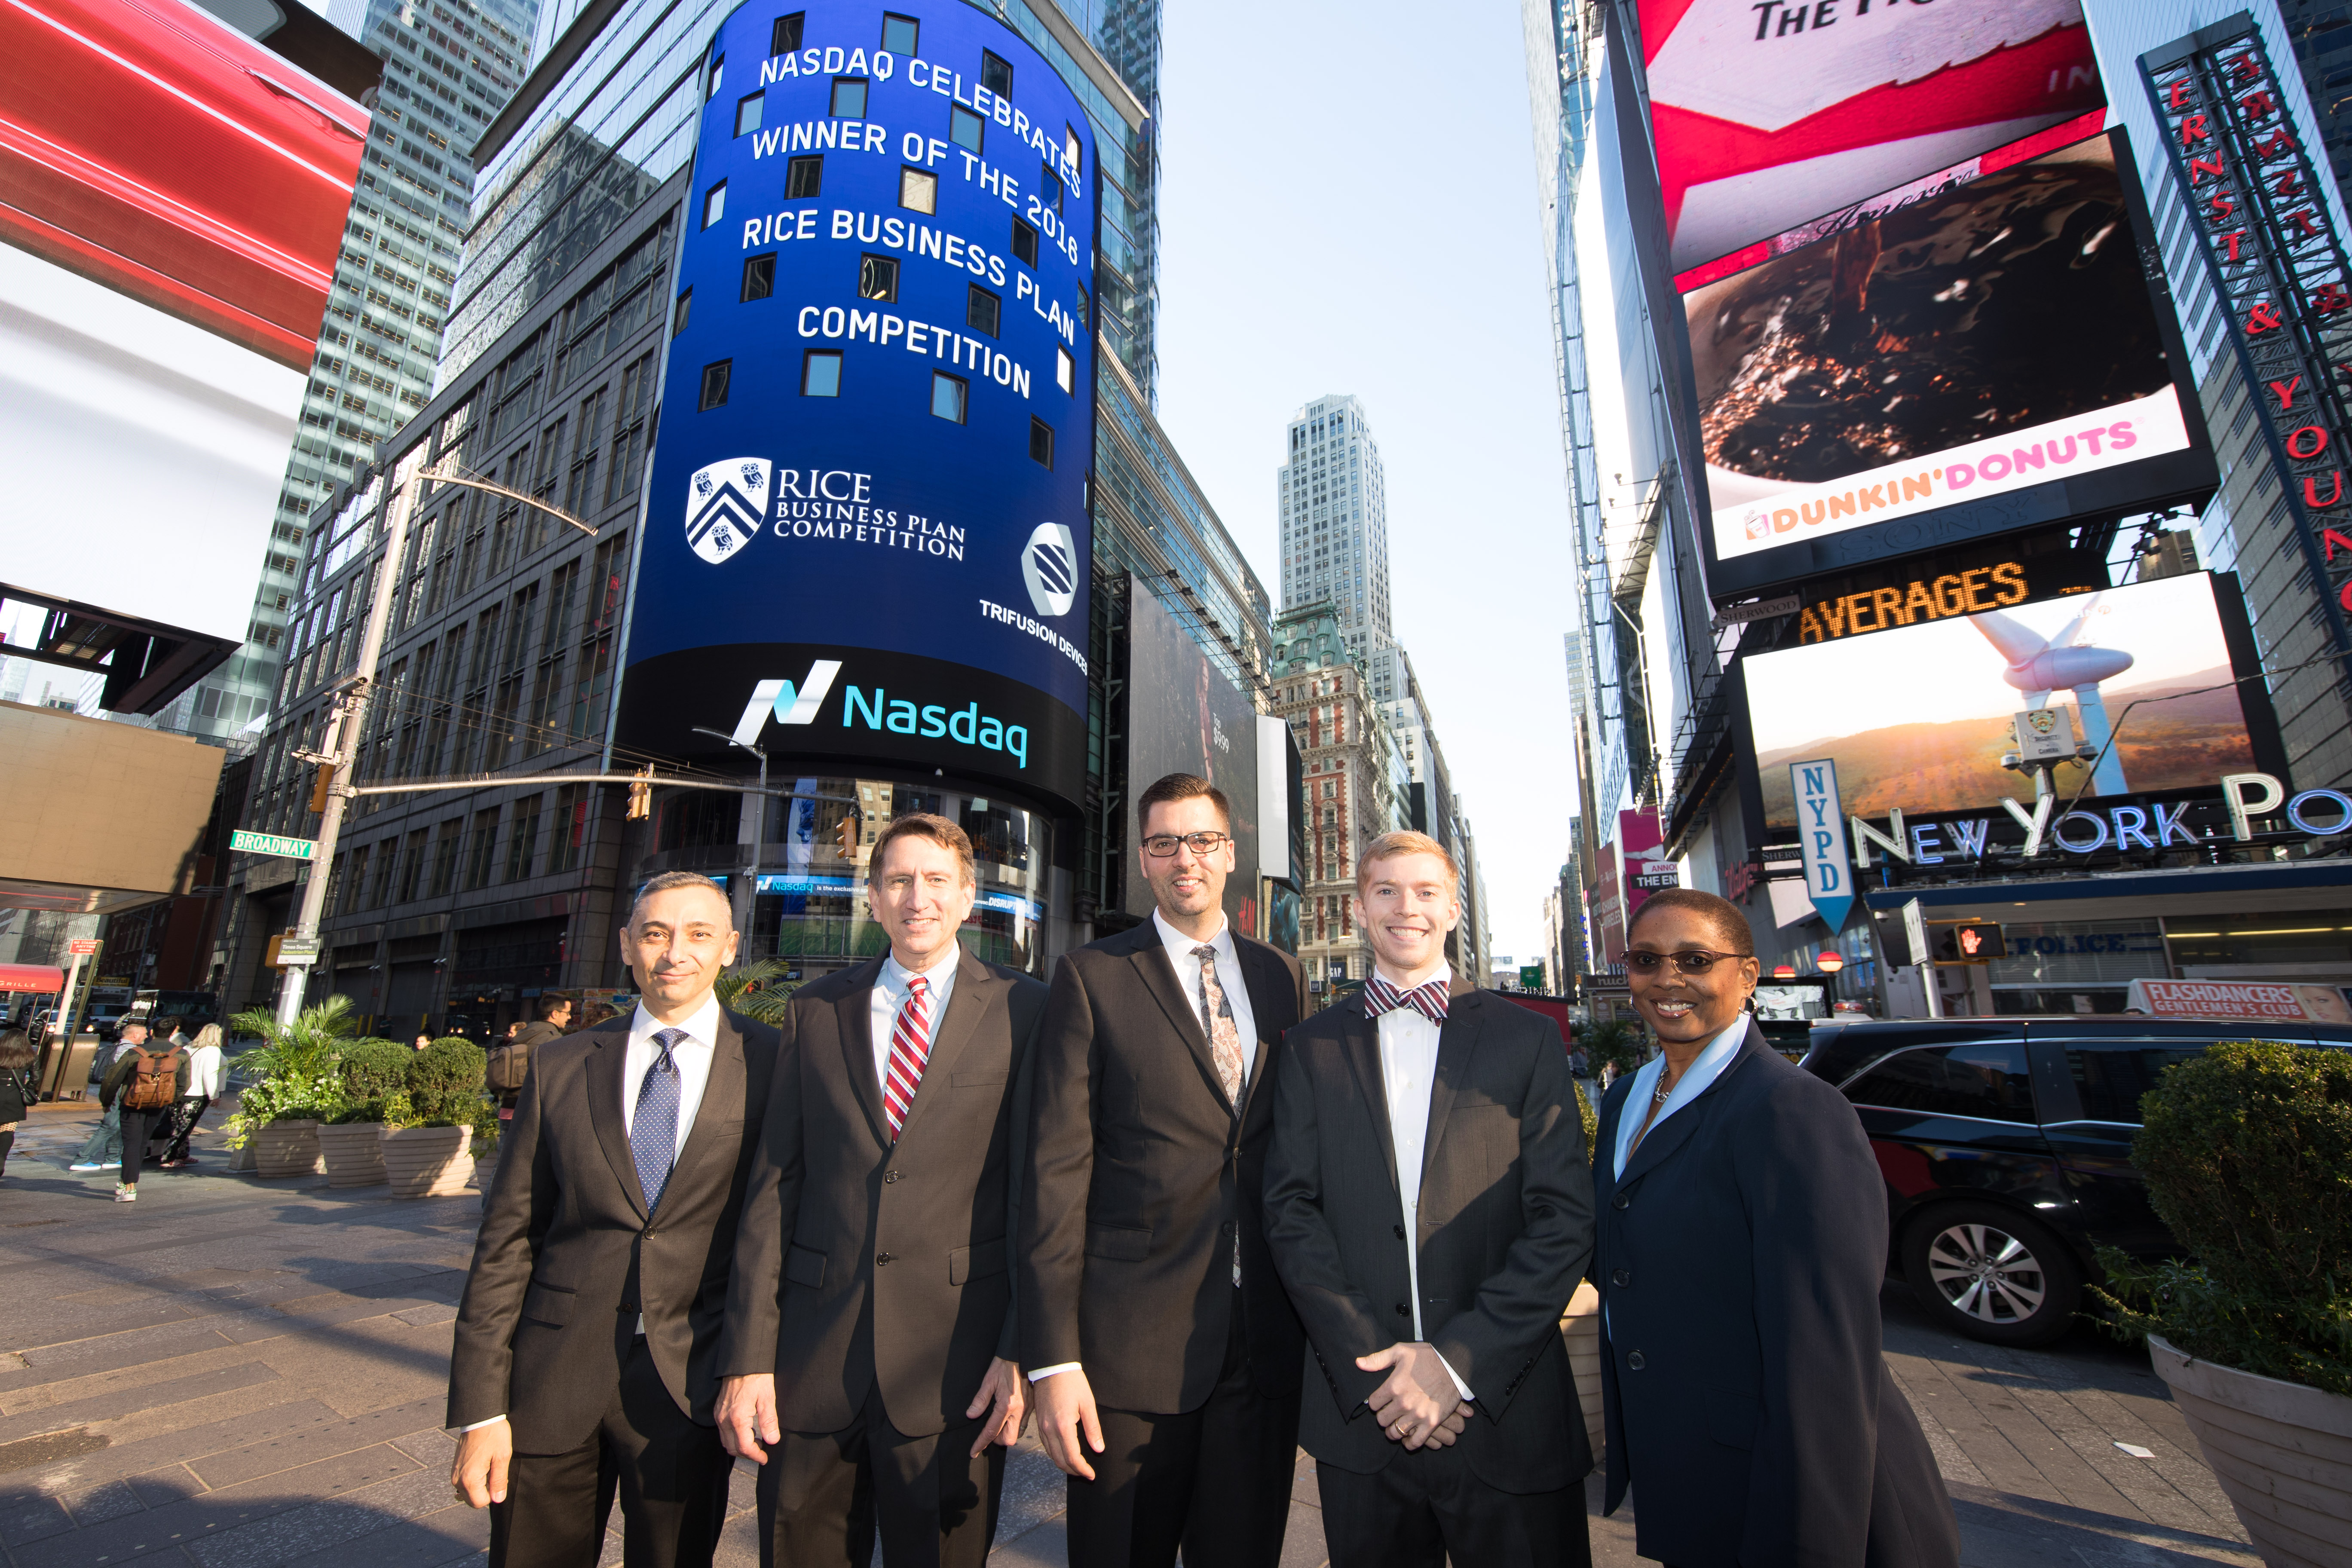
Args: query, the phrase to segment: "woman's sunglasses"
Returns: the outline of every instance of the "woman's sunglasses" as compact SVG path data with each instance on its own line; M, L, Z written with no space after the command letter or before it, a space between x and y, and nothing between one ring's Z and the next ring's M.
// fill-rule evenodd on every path
M1670 954L1631 950L1622 956L1629 972L1646 974L1654 973L1670 959L1680 973L1687 974L1704 973L1720 960L1737 962L1747 955L1715 952L1704 950L1684 950Z

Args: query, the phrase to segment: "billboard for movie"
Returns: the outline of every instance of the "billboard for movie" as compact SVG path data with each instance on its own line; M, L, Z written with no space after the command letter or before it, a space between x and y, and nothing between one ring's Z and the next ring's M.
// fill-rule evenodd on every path
M1669 237L1669 267L1676 273L2100 106L2105 102L2079 0L1947 0L1937 5L1879 0L1637 0L1642 44Z
M2105 510L2126 511L2210 489L2214 470L2172 314L2144 253L2145 220L2118 132L2094 135L1964 179L1789 247L1685 294L1709 506L1709 585L1717 595L1749 591L1862 562Z
M2035 797L2032 775L2001 767L2003 754L2018 751L2014 715L2039 708L2076 737L2113 731L2122 788L2089 790L2096 795L2209 786L2215 778L2260 767L2213 575L2192 574L1968 616L1913 615L1908 624L1860 637L1806 644L1743 658L1752 742L1768 825L1794 828L1797 819L1787 763L1822 757L1834 761L1843 812L1882 818L1891 807L1914 815L1990 806L2005 795L2030 808ZM2068 761L2055 770L2062 796L2086 787L2082 763ZM2084 722L2086 702L2105 713L2095 727Z
M1096 170L1091 122L1045 57L991 13L959 4L908 16L846 0L741 5L711 42L614 742L641 750L715 761L729 749L697 725L793 754L982 776L1070 804L1084 789L1091 537L1084 498L1092 449Z
M1228 880L1228 912L1238 930L1259 931L1260 819L1261 816L1259 719L1251 697L1212 663L1202 647L1142 584L1130 578L1128 736L1128 795L1131 801L1157 779L1180 771L1208 779L1230 802L1236 865ZM1129 858L1125 907L1130 914L1148 918L1154 907L1153 894ZM1130 844L1139 839L1140 822L1130 825Z

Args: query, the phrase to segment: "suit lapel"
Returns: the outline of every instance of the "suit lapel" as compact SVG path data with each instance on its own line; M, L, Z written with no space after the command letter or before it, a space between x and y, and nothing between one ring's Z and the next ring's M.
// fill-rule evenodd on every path
M1157 924L1149 920L1139 929L1136 942L1130 951L1130 961L1194 1058L1212 1092L1232 1111L1232 1102L1224 1093L1197 1007L1174 966L1171 956L1160 940Z
M1247 1095L1254 1097L1258 1084L1268 1077L1268 1066L1286 1030L1272 1026L1272 1020L1284 1015L1295 994L1278 960L1268 951L1235 933L1235 944L1253 1015L1253 1023L1257 1037Z
M599 1142L620 1187L641 1218L650 1215L627 1137L624 1097L634 1090L625 1081L626 1054L630 1024L625 1019L615 1026L591 1031L596 1048L590 1056L585 1068L590 1116Z
M1390 1119L1384 1075L1380 1058L1376 1025L1365 1016L1360 1000L1342 1005L1339 1017L1345 1054L1377 1130L1380 1151L1394 1191L1401 1194L1392 1125Z
M946 1014L934 1028L930 1051L899 1136L903 1142L925 1110L947 1091L932 1088L944 1080L975 1034L981 1020L997 1001L1003 984L978 960L965 951L959 958L954 986Z
M845 975L847 991L835 1001L836 1032L849 1080L878 1143L887 1148L890 1142L875 1060L871 1010L873 989L879 982L883 960L875 959Z
M736 1119L740 1125L746 1088L746 1068L742 1037L732 1015L721 1005L711 1064L693 1125L674 1163L672 1181L694 1161L702 1157L719 1139L719 1123L726 1120L730 1105L738 1113Z
M1448 1014L1441 1030L1422 1172L1416 1175L1417 1184L1434 1165L1459 1085L1468 1079L1480 1026L1483 1000L1467 982L1457 976L1450 994Z

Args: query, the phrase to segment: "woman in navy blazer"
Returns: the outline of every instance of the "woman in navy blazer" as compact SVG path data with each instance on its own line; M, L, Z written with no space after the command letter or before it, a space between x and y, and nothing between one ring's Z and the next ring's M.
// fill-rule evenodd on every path
M1658 1034L1664 1055L1614 1085L1601 1109L1593 1162L1599 1228L1592 1275L1603 1300L1608 1511L1635 1488L1637 1552L1676 1567L1957 1568L1959 1542L1953 1510L1916 1417L1883 1363L1878 1298L1888 1248L1885 1186L1858 1120L1840 1093L1773 1052L1748 1015L1759 972L1750 929L1737 906L1707 893L1677 889L1652 896L1635 915L1626 956L1633 1005Z

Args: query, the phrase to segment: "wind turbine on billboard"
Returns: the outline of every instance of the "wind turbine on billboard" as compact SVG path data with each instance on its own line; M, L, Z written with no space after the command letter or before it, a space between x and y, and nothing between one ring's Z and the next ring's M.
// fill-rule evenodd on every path
M2080 610L2058 634L2046 639L2001 612L1984 612L1969 617L2007 664L2002 679L2025 695L2027 710L2044 709L2053 690L2066 688L2074 692L2084 743L2101 753L2093 775L2093 792L2102 795L2123 795L2128 790L2118 752L2109 744L2111 731L2098 684L2132 668L2134 656L2122 650L2076 644L2102 595L2095 592L2086 597Z

